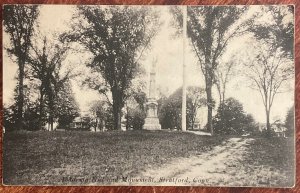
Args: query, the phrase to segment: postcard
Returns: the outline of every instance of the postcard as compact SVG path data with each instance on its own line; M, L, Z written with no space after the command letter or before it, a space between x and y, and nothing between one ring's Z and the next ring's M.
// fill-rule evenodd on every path
M139 186L212 186L241 187L293 187L295 183L295 121L294 9L294 5L172 6L110 5L26 5L8 4L3 6L3 146L3 185L14 185Z

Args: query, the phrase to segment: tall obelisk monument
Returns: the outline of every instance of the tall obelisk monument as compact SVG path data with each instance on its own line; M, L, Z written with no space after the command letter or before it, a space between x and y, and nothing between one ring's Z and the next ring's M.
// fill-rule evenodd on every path
M160 126L157 112L158 108L157 109L158 105L156 98L156 87L155 82L156 74L155 70L156 64L156 60L154 60L152 64L151 70L150 73L150 77L149 92L147 100L147 108L146 106L147 112L147 116L145 120L145 125L144 123L143 129L148 130L160 130L161 128L161 124Z

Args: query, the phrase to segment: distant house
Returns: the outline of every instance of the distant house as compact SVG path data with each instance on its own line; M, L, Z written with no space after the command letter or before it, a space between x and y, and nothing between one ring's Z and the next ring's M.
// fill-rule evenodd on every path
M286 137L285 134L285 133L287 130L288 129L284 126L283 122L282 124L279 120L276 120L272 125L271 123L271 127L272 129L278 137Z
M105 120L101 120L100 118L96 117L96 118L94 117L91 122L91 124L90 131L94 132L107 131L106 124Z
M285 132L286 134L287 129L284 125L284 124L279 121L281 120L276 120L275 122L271 124L271 129L275 134L278 137L286 137ZM266 125L264 124L260 124L259 127L259 131L262 132L267 130Z
M193 130L201 130L201 124L197 119L194 123ZM192 130L192 128L190 128L188 129Z
M50 123L46 123L43 127L44 130L50 131L51 129L51 124ZM58 125L58 123L59 122L55 121L53 123L53 130L56 130Z
M68 129L69 130L78 130L89 131L91 127L91 124L90 117L85 116L83 117L76 117L70 125Z

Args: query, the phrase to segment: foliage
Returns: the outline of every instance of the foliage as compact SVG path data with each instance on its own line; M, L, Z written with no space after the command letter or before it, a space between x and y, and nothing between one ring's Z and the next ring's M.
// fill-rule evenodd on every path
M139 107L142 111L145 111L145 105L147 101L147 97L145 92L137 92L133 94L133 97L134 99L137 103Z
M64 128L68 127L71 122L77 117L79 116L79 112L80 110L78 105L76 101L75 100L74 94L72 91L71 87L70 82L65 82L63 88L65 89L62 89L58 92L56 102L56 106L58 122L58 127L60 128Z
M36 121L37 116L39 117L37 110L38 104L34 97L34 93L33 89L30 84L24 84L23 87L24 94L23 95L24 101L23 105L23 109L22 130L36 130L38 129L38 125ZM7 131L15 131L20 129L20 125L18 117L18 108L17 103L14 103L9 105L5 105L4 109L4 113L3 117L4 121L4 127L5 125ZM16 86L14 89L14 101L18 101L18 95L19 87L18 82Z
M242 105L240 102L233 98L227 98L224 103L219 106L217 113L214 117L214 126L215 132L216 134L237 135L250 134L254 132L257 128L256 124L252 116L248 114L245 113Z
M112 107L109 103L109 102L102 100L95 100L97 101L92 101L90 104L89 111L91 114L96 120L96 123L93 119L95 126L95 127L99 126L102 130L105 126L106 129L111 130L113 129L113 118ZM104 124L106 125L103 125Z
M34 98L36 97L32 97L37 94L35 88L28 85L24 85L24 107L23 130L39 130L43 129L45 124L48 120L47 113L49 113L49 108L47 105L43 105L43 110L40 109L40 100ZM60 90L55 101L54 100L55 116L53 117L57 118L60 128L67 126L78 114L79 110L78 105L75 100L74 95L70 86L70 82L64 84L64 89ZM4 108L4 125L7 131L12 131L18 129L17 120L17 107L15 103L11 105ZM15 98L17 98L18 84L15 89ZM42 122L42 125L39 124Z
M286 129L287 127L286 135L289 136L294 136L295 128L295 108L293 105L288 111L286 116L285 125Z
M39 130L38 124L39 118L38 104L37 101L31 102L29 101L24 104L24 108L23 113L24 111L23 124L23 128L21 129L32 131ZM17 108L15 104L14 104L7 107L4 107L3 112L3 123L5 128L7 132L14 131L18 130L17 115Z
M188 20L187 26L188 36L190 39L194 50L198 58L201 69L205 79L208 112L207 123L207 128L213 135L212 118L213 99L212 94L212 87L215 81L215 71L217 70L219 62L218 59L222 56L228 45L231 39L242 34L247 31L248 26L251 20L247 20L243 22L237 23L241 16L248 9L244 6L239 7L237 6L192 6L187 8Z
M150 46L150 42L156 33L158 26L158 17L150 8L142 7L118 6L97 7L83 6L77 6L78 13L75 17L78 22L73 23L73 30L69 33L61 36L62 41L77 42L84 46L93 56L91 60L87 65L94 72L98 73L105 81L104 85L109 89L100 89L104 92L111 91L113 103L112 101L114 120L114 129L121 129L121 111L127 98L126 91L130 88L132 79L136 76L140 67L139 60L145 50ZM100 88L92 86L97 90Z
M205 91L204 89L200 87L191 86L187 88L187 114L188 128L194 129L194 125L196 121L197 115L197 113L200 107L205 106L207 101L204 95L205 95Z
M30 78L37 80L41 83L38 87L39 93L39 110L40 118L39 125L41 129L43 125L43 111L45 110L45 106L47 106L48 120L51 126L51 130L53 130L53 122L55 117L56 119L58 115L63 116L68 116L67 114L72 112L65 113L64 115L58 113L57 105L63 106L64 104L65 109L68 103L69 105L68 101L63 101L71 98L66 95L59 97L59 95L63 95L63 90L66 89L69 95L72 94L70 86L68 82L70 78L74 76L71 72L71 70L68 70L62 74L63 68L62 64L68 50L67 46L54 41L49 43L46 37L44 37L41 44L42 46L41 48L36 40L35 44L31 48L28 58L30 65ZM74 99L72 102L73 107L69 106L67 107L74 110ZM60 117L60 122L63 122ZM64 108L59 109L63 110ZM73 117L74 115L70 116ZM70 120L66 121L69 122Z
M181 104L182 106L181 99L181 94L179 94L177 95L168 97L168 98L164 100L159 109L158 115L159 119L159 121L163 129L180 129L181 127L180 114L181 116ZM179 90L178 94L180 92Z
M33 101L35 102L29 102L29 104L27 104L25 109L24 112L24 125L23 129L26 130L32 131L35 130L39 130L39 115L39 106L37 101Z
M254 35L256 39L261 40L273 46L282 50L285 56L292 59L294 51L294 24L293 19L294 9L293 5L287 5L285 6L272 6L262 7L261 14L257 17L265 17L266 13L270 18L266 22L258 23L254 23L252 28L250 28Z
M142 91L143 87L143 85L139 85L135 84L135 87L130 88L130 97L127 98L125 108L126 129L131 129L129 128L136 130L142 129L145 122L146 114L146 106L147 98L146 93Z
M11 131L15 129L16 124L16 120L14 115L14 111L12 110L16 109L16 108L12 106L6 107L4 106L2 111L3 115L3 125L5 128L6 132L9 131Z
M24 78L25 74L24 70L26 61L27 61L28 53L31 43L31 38L33 34L34 30L34 24L36 21L39 14L38 5L5 5L3 9L3 22L4 30L9 36L10 41L11 45L10 47L6 49L10 55L14 55L16 57L18 66L18 96L16 101L17 107L17 121L19 129L23 129L23 112L24 98L23 94Z
M170 25L176 29L174 30L176 30L174 35L175 37L178 36L182 35L183 31L183 19L182 6L170 6L169 8L169 12L170 12L172 16L173 14L173 21L172 19Z
M218 66L217 70L215 72L214 79L215 83L219 96L219 104L225 103L224 102L226 98L226 94L227 86L231 79L236 75L236 71L235 67L236 67L238 62L237 55L239 54L235 54L228 60L230 61L220 63Z
M275 96L281 92L286 92L282 89L293 77L294 71L294 67L292 59L293 48L284 44L293 41L293 25L292 18L288 18L292 13L284 6L278 9L272 6L265 11L261 10L265 14L269 13L271 16L267 23L259 24L254 24L252 30L257 41L257 43L252 43L252 44L256 52L248 53L252 55L246 57L248 60L243 63L247 69L244 72L251 83L251 87L259 92L262 98L263 104L265 108L266 116L266 127L268 132L271 132L270 118L271 110ZM285 20L289 22L285 25Z
M182 88L178 88L173 94L171 94L168 98L159 100L159 117L162 128L168 129L166 128L175 129L180 129L181 127L181 116L182 94ZM206 103L206 99L203 97L204 91L205 90L199 87L188 87L187 90L187 124L188 128L192 128L193 129L197 114L198 109Z
M126 116L125 115L126 121L126 125L127 129L132 128L134 130L138 130L142 129L145 122L146 114L144 110L139 107L135 107L137 108L128 108Z

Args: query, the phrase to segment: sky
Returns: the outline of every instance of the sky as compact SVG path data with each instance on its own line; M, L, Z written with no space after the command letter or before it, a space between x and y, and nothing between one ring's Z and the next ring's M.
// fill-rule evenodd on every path
M140 62L148 75L144 77L144 81L148 82L150 67L154 59L157 59L156 70L156 74L157 90L167 95L171 94L178 88L182 86L182 81L183 45L181 37L174 37L175 29L171 25L171 16L168 10L168 6L154 6L160 13L162 24L157 35L152 41L151 48L145 52ZM45 35L50 38L55 38L55 34L59 34L67 30L72 19L72 15L75 11L75 7L68 5L43 5L40 9L40 15L38 20L40 33ZM262 100L258 92L248 87L247 81L236 75L229 83L227 91L227 97L233 97L239 100L243 105L246 112L252 114L257 122L265 122L265 115ZM13 91L16 84L17 64L3 51L3 100L4 104L12 104ZM187 67L187 85L205 87L203 76L199 63L190 45L187 45L187 51L185 60ZM294 99L293 88L291 91L278 94L275 99L271 114L271 120L281 119L284 120L287 110L293 105ZM91 101L99 99L101 96L95 91L85 87L81 87L80 79L76 81L72 81L72 87L75 94L75 98L79 105L82 111L87 111ZM248 39L244 37L240 37L230 41L230 51L226 52L224 56L224 60L230 59L234 54L238 54L244 50L248 50L252 48L249 46ZM84 66L85 58L77 54L71 54L64 62L66 66L73 67L80 71L86 71L86 67ZM198 115L201 124L205 124L206 116L206 108L201 108ZM3 32L4 47L9 45L8 35ZM213 92L215 100L218 101L216 89L214 87ZM289 83L292 89L294 86L294 79ZM259 6L253 6L252 11L256 10Z

